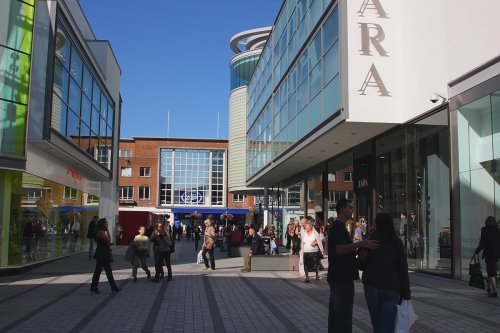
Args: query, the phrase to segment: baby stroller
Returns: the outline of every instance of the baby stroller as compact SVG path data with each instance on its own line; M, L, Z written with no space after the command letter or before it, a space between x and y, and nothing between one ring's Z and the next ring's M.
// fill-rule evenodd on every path
M264 245L264 255L269 255L271 250L271 238L268 236L263 236L262 238Z

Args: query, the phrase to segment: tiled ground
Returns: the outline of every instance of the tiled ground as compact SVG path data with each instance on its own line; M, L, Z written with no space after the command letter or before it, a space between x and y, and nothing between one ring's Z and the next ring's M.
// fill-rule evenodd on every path
M91 276L95 263L88 260L86 254L79 254L46 264L21 275L0 278L0 332L327 332L327 324L329 289L324 271L320 281L305 285L294 272L261 272L241 273L242 258L227 258L227 254L216 250L216 271L202 271L203 265L195 264L196 253L192 242L183 240L177 243L177 251L172 257L174 280L169 282L165 280L158 284L147 281L144 272L139 271L139 280L136 284L131 281L131 268L123 258L125 247L114 248L114 275L123 290L117 294L112 294L103 273L100 288L104 292L97 295L89 292ZM500 300L485 297L484 291L468 287L466 283L427 275L411 273L411 277L414 308L419 317L411 332L500 332ZM361 284L356 284L353 332L372 332ZM154 270L151 257L148 264Z

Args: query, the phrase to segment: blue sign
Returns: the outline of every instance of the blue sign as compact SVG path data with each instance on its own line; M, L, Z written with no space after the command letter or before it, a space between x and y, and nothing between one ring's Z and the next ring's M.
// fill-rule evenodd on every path
M195 205L204 203L204 197L203 192L196 191L192 190L194 191L187 191L181 192L181 194L180 199L181 203Z

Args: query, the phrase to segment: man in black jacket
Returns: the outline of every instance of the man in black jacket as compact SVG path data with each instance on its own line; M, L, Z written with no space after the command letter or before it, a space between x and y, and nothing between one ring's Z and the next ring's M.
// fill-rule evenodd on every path
M96 236L96 224L98 220L98 216L94 216L92 220L90 221L87 232L87 237L89 245L89 249L88 253L89 257L89 260L92 260L93 256L94 247L94 243Z
M264 253L264 244L262 238L255 232L255 228L254 227L250 227L249 232L250 237L252 237L252 241L250 250L244 255L244 267L241 272L250 272L251 270L251 257L254 255L263 255Z

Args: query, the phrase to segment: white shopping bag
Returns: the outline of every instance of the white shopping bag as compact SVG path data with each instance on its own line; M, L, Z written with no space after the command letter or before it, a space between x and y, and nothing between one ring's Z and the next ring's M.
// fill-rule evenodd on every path
M203 250L200 250L197 256L197 264L203 264L204 262L202 254Z
M302 249L301 248L299 255L299 275L301 276L305 276L304 260L303 255L304 257L304 253Z
M412 305L411 301L407 300L403 300L401 305L397 305L397 316L396 329L396 333L410 333L410 328L414 323L417 320L418 316L415 312Z

